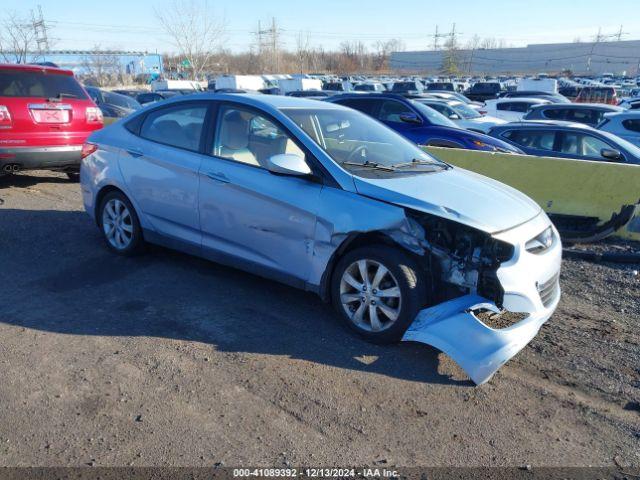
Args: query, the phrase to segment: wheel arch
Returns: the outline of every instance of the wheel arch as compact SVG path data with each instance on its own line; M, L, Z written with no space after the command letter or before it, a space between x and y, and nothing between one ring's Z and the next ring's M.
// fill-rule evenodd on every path
M348 253L356 249L364 246L379 245L387 245L392 248L398 249L412 256L422 262L425 258L418 255L394 240L388 235L381 231L371 231L369 232L356 232L350 233L333 253L322 276L319 292L321 299L325 302L331 302L331 280L333 276L335 268L341 258Z
M105 196L109 193L114 192L118 192L122 194L131 201L127 195L123 190L112 184L109 184L102 187L97 193L94 208L94 214L95 220L97 225L100 226L100 220L99 209Z

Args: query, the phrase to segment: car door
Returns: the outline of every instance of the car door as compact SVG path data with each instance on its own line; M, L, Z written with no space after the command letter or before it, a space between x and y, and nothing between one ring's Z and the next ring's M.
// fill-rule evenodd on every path
M208 147L210 154L203 160L200 170L199 206L204 254L214 260L236 266L292 284L301 284L307 279L312 252L317 210L322 184L311 177L288 176L271 173L266 167L266 161L270 156L287 153L302 156L308 163L309 155L292 135L274 119L259 111L240 105L226 103L219 106L211 140Z
M423 118L408 105L397 100L389 99L381 99L376 101L376 107L373 113L375 118L415 143L423 142L424 138L424 124L410 123L402 121L401 118L404 115L412 115Z
M622 157L618 160L607 159L601 155L602 149L616 150L621 151L618 147L594 135L577 132L566 131L561 133L556 149L563 157L596 161L612 161L618 163L625 163L624 153L622 152Z
M166 238L180 240L199 250L201 241L198 205L199 171L203 156L201 152L204 126L207 122L209 102L184 102L177 105L158 108L149 112L142 122L137 138L133 134L128 146L121 153L119 165L125 180L141 212L152 225L156 233Z

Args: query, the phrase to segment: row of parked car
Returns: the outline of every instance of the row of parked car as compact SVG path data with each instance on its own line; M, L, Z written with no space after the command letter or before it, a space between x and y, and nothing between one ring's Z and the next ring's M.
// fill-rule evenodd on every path
M559 94L531 91L515 91L483 103L471 100L461 93L445 90L432 90L419 94L407 89L403 94L380 92L361 92L321 94L317 91L291 92L291 96L305 96L351 107L373 117L418 145L467 149L632 163L640 163L640 110L602 104L574 104ZM66 171L70 177L75 178L83 141L91 131L130 115L148 104L195 93L191 90L142 91L138 90L118 90L110 91L88 86L83 89L70 72L51 67L5 65L0 67L0 125L3 129L0 150L0 164L3 173L46 166ZM62 136L52 142L53 131ZM31 151L25 154L25 147L32 147ZM33 102L33 98L42 99L40 103ZM402 84L401 92L409 86Z

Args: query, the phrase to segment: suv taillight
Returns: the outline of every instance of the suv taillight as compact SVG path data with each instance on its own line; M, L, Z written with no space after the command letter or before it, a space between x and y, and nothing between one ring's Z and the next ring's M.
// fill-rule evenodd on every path
M5 127L11 127L12 123L12 119L9 111L7 107L6 106L0 105L0 128Z
M103 115L101 111L98 107L86 107L86 119L87 123L94 124L103 124Z
M83 159L90 155L98 150L98 145L91 143L87 142L83 144L81 152L81 159Z

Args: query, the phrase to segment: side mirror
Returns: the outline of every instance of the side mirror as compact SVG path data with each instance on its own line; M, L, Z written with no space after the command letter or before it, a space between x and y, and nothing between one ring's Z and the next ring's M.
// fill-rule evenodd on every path
M284 175L301 176L310 175L312 172L304 158L294 154L278 154L272 156L266 160L267 168L271 173Z
M400 120L403 122L413 124L418 124L416 125L422 124L422 121L418 115L414 113L406 113L400 115Z
M449 119L454 120L459 120L460 118L460 116L459 115L454 113L454 114L449 115Z
M622 154L619 150L603 148L600 153L602 157L608 160L619 160L622 158Z

